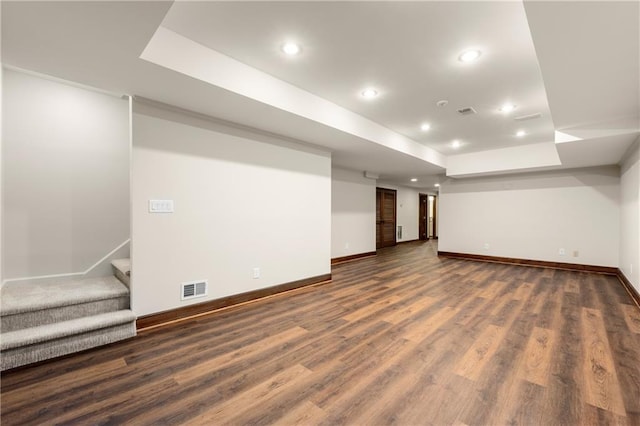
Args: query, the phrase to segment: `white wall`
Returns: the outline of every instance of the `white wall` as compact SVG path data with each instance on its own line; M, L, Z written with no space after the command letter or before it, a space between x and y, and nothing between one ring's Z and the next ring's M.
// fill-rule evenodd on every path
M640 137L631 149L621 167L621 191L620 226L620 268L624 274L639 292L640 292L640 213L639 201L640 197Z
M335 258L357 254L371 252L376 250L376 181L364 177L362 172L356 172L333 167L332 172L331 201L331 257Z
M133 310L140 316L204 301L330 273L331 233L331 160L329 154L308 149L268 137L201 118L136 103L133 118L132 230L132 276ZM203 279L209 280L208 297L180 301L180 283ZM149 214L148 199L172 199L175 203L175 214ZM261 267L261 279L252 279L254 267Z
M397 226L403 226L403 235L401 239L397 239L397 242L417 240L419 237L419 195L420 191L416 189L393 184L382 181L378 181L377 186L381 188L392 189L397 190L397 196L396 200L397 204Z
M540 143L524 145L456 155L450 155L447 159L446 175L453 177L462 177L488 173L522 172L548 166L556 166L561 164L557 149L553 142Z
M5 68L2 81L3 111L2 147L3 223L3 279L10 279L82 272L129 238L129 118L127 101L117 97L10 70Z
M619 247L619 197L620 187L619 168L609 167L471 179L447 179L440 188L439 241L439 251L445 251L560 262L617 267ZM559 255L559 248L566 249L566 256ZM578 258L573 256L574 249L579 252ZM485 243L489 244L489 249L484 248Z
M2 279L4 276L4 256L3 243L4 239L3 230L4 226L3 215L3 208L0 207L0 287L2 284ZM4 174L2 165L3 163L2 155L3 149L3 142L4 136L0 137L0 206L5 206L4 205L4 191L3 176ZM0 117L3 117L3 96L0 96ZM0 62L0 82L4 81L3 75L4 69ZM0 135L5 135L4 134L3 125L3 120L0 118ZM1 45L2 47L2 31L0 31L0 58L2 58ZM1 12L2 8L0 4L0 24L2 21ZM2 92L4 92L3 88Z

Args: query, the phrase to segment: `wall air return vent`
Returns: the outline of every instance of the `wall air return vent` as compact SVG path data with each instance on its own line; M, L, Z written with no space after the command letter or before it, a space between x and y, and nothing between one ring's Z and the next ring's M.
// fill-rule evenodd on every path
M523 121L535 119L539 118L543 115L540 113L536 113L532 114L515 117L514 120L517 121Z
M464 107L466 108L457 109L457 112L461 115L470 115L477 114L477 111L472 107Z
M181 286L181 300L185 300L195 298L202 297L207 295L208 284L206 280L197 281L182 283Z

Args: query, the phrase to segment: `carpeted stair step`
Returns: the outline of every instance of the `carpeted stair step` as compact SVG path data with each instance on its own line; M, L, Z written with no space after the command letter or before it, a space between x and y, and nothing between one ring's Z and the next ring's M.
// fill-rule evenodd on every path
M4 370L80 351L132 337L136 335L135 314L127 309L85 317L8 332L3 332L0 343L1 357L1 369Z
M130 286L131 262L129 258L123 259L116 259L111 262L114 272L115 276L123 283L128 287Z
M129 289L113 276L106 277L31 284L27 284L19 282L7 282L2 287L0 306L0 329L4 337L5 333L28 328L116 311L130 308Z

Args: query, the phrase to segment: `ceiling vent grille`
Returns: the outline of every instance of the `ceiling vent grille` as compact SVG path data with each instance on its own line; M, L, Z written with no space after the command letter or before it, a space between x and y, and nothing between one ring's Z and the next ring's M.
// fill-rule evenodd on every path
M470 115L477 114L477 111L472 107L467 107L459 109L456 111L461 115Z
M514 120L517 121L523 121L535 119L539 118L543 115L540 113L536 113L532 114L515 117Z
M206 280L201 281L197 281L184 283L181 284L181 300L191 299L194 298L206 296L208 291L208 284Z

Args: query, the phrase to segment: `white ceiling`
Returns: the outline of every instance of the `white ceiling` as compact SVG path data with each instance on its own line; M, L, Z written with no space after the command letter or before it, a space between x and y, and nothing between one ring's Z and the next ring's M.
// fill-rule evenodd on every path
M431 186L457 156L465 156L465 163L474 164L474 155L493 155L502 158L504 173L518 171L517 161L509 162L541 143L554 144L554 129L578 137L577 141L555 145L558 153L543 166L552 168L616 164L639 133L640 13L638 2L526 2L420 2L176 2L2 2L2 64L29 70L118 93L140 96L330 149L335 165L378 173L385 179L415 187ZM202 76L180 63L162 60L162 54L169 46L158 38L163 29L199 47L203 60L211 54L223 70L210 66ZM285 57L278 48L289 37L302 43L302 54L294 58ZM478 47L484 52L475 64L462 64L456 57L466 47ZM367 102L358 95L366 85L375 85L382 95ZM541 111L541 118L516 124L512 117ZM519 106L509 117L496 111L507 100ZM459 118L454 109L472 105L479 114ZM452 138L462 139L464 146L455 153L448 144ZM424 134L418 127L423 120L431 122L433 130ZM521 140L512 135L520 127L530 134ZM445 109L434 106L439 99L450 100ZM416 184L407 181L414 176L421 178Z
M538 59L543 72L545 85L556 129L565 132L598 124L612 123L624 119L633 118L636 132L640 115L639 110L640 88L640 1L588 1L584 2L525 2L525 8L536 47Z
M278 3L214 2L176 2L163 21L163 26L190 39L346 108L445 154L457 152L450 146L453 139L460 139L464 145L460 151L470 152L516 145L553 141L553 128L542 80L522 3L399 2L282 2ZM296 40L303 48L302 53L293 58L281 53L280 48L284 40ZM458 60L459 53L470 48L481 48L482 56L474 63L464 63ZM366 86L375 86L381 95L374 100L363 99L359 92ZM513 116L543 113L543 118L523 124L513 120ZM499 113L498 108L507 101L519 106L510 116ZM455 109L474 106L479 115L461 117ZM421 132L420 124L427 120L433 127L429 132ZM514 137L518 129L526 129L529 135L523 138ZM443 99L450 102L445 108L436 107L436 102Z

